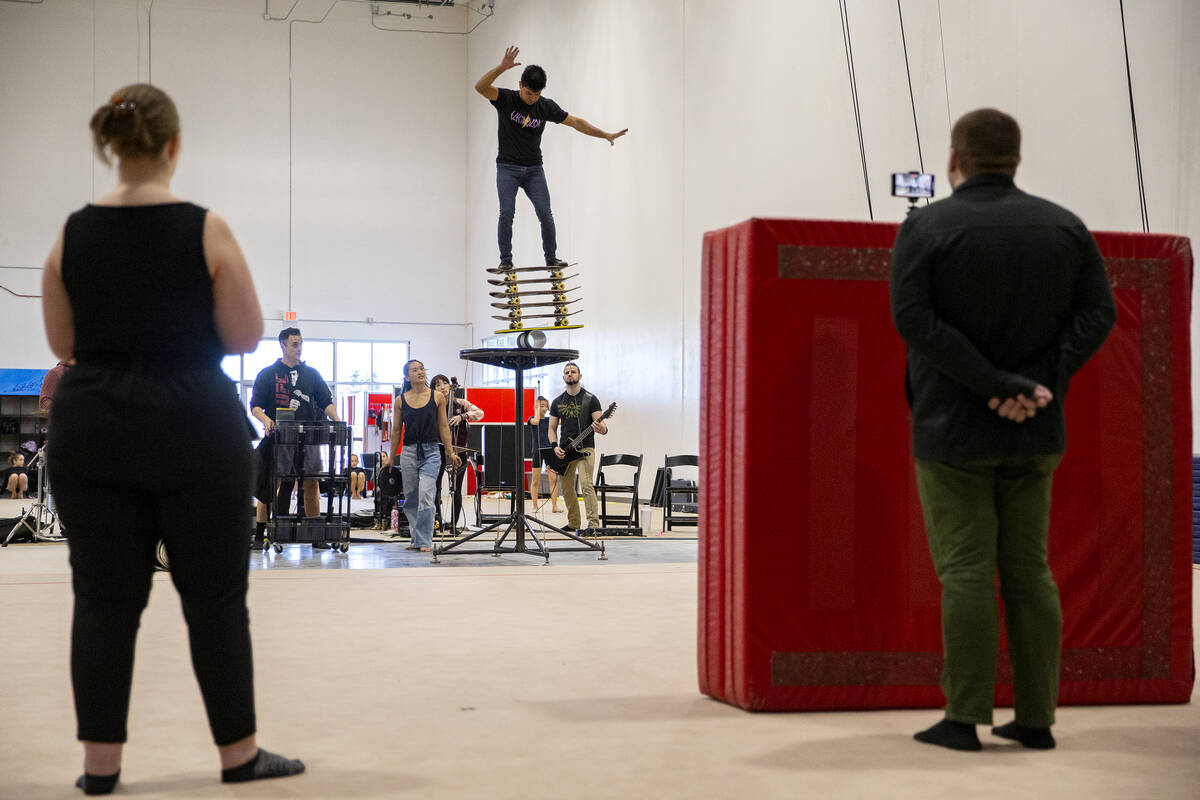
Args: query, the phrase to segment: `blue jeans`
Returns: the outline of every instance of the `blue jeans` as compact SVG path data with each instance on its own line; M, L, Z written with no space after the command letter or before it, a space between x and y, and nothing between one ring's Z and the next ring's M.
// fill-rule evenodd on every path
M411 533L411 545L415 547L430 547L432 543L434 512L435 486L441 463L438 443L426 443L422 445L412 444L403 446L398 462L401 473L404 496L404 511ZM418 456L418 447L423 447L424 458Z
M549 261L556 258L557 250L555 224L551 210L548 186L542 166L522 166L506 164L497 164L497 186L500 211L498 227L498 241L501 261L512 261L512 227L515 214L517 190L523 189L533 205L541 225L542 243L545 259Z

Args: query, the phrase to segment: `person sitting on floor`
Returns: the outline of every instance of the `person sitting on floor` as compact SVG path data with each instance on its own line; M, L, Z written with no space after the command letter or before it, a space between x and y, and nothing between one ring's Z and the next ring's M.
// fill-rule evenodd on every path
M362 499L366 488L366 470L359 466L359 456L351 453L349 470L350 476L350 495L351 499Z
M5 483L8 491L13 499L20 499L26 496L28 489L28 476L25 466L25 459L22 453L18 452L9 456L10 467L6 470Z

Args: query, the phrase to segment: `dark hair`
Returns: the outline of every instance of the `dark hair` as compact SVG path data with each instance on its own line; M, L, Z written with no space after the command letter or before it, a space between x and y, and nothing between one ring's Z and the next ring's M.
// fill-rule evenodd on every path
M405 376L402 383L402 391L406 391L411 388L412 384L407 377L407 372L412 363L418 363L424 366L420 360L416 359L411 359L405 363L402 371Z
M536 399L537 402L541 402L543 401L548 403L549 402L547 398L543 396L539 395L538 395Z
M301 336L301 333L299 329L295 327L288 327L281 330L278 337L279 343L282 345L286 344L287 340L292 336Z
M450 380L443 374L439 374L434 376L430 384L432 387L436 387L439 382L450 384Z
M113 94L110 100L95 111L89 123L97 156L106 165L111 165L110 154L122 159L144 156L159 157L168 141L180 132L180 122L175 104L165 92L148 84L134 84L123 87Z
M582 375L582 372L578 364L572 361L573 362L568 362L563 366L564 373L567 367L574 366Z
M520 80L520 84L535 92L541 92L546 86L547 78L545 70L539 66L534 64L530 64L523 70Z
M1021 132L1017 121L1008 114L992 108L982 108L967 113L956 121L951 132L951 145L957 156L960 170L964 177L969 178L981 173L998 173L1013 177L1020 159Z

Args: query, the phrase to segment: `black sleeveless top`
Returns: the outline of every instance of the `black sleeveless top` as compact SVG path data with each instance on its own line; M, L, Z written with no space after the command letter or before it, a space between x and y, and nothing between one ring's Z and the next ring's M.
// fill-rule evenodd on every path
M61 272L74 317L75 355L80 364L121 367L143 365L186 368L202 365L218 365L224 353L215 328L212 284L203 251L203 229L207 210L191 203L181 202L141 206L87 206L69 216L65 229Z
M440 440L437 421L436 399L431 391L428 403L422 407L416 408L410 405L401 392L401 409L403 428L403 445L436 443Z

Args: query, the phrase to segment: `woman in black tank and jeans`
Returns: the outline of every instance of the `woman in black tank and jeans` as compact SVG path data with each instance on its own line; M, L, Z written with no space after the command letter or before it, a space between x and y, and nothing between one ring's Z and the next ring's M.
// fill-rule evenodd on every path
M455 468L461 467L461 458L453 451L446 411L447 398L440 393L432 391L427 384L425 366L414 358L404 365L405 379L402 392L396 396L390 438L390 461L401 470L404 496L404 512L409 524L411 535L410 549L428 552L432 545L436 480L441 468L440 442Z
M118 780L126 728L136 634L151 586L157 539L164 539L188 627L192 658L226 783L296 774L304 765L257 748L250 635L246 602L251 486L250 432L236 390L219 366L223 354L254 351L262 332L262 315L247 265L227 224L218 216L172 195L169 186L179 154L179 119L171 98L152 86L140 84L123 88L95 112L91 122L97 152L107 164L110 153L119 159L119 184L111 193L71 215L47 259L43 277L43 308L50 347L61 358L78 360L56 389L48 444L59 513L67 528L75 598L71 662L79 738L84 744L84 773L76 784L88 794L110 794ZM152 468L105 479L107 462L114 451Z

